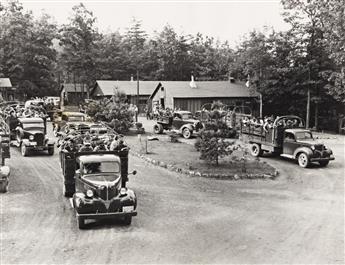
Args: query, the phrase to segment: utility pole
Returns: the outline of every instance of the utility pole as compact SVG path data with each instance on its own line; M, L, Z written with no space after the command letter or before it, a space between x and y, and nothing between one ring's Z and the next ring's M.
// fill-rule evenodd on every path
M137 104L136 118L136 122L138 122L138 118L139 106L139 70L137 67L137 74L136 72L137 76L137 97L136 104L137 102L136 106Z
M264 113L262 113L263 109L263 106L262 93L259 93L260 107L260 118L262 119L263 118L262 114Z
M309 75L308 80L309 80L308 84L307 99L307 104L306 121L306 129L310 128L309 127L310 121L310 83L311 79L310 72L310 65L308 68L308 77Z

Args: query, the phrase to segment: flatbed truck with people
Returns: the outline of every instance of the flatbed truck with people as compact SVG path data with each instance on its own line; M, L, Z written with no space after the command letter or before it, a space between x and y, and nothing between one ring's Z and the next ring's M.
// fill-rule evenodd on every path
M115 136L109 148L97 148L103 144L99 142L96 147L92 148L91 142L84 142L82 146L70 146L72 139L66 139L66 142L61 144L60 160L64 182L64 196L71 198L71 202L75 211L78 227L81 229L85 227L85 221L88 219L96 220L107 219L121 219L125 225L130 225L132 220L132 216L136 216L137 199L133 190L127 188L128 175L135 175L136 171L128 173L128 157L129 149L120 139L116 145L112 143L117 141ZM86 138L87 134L81 136ZM65 138L70 138L70 135Z
M301 117L289 115L287 116L278 117L272 122L265 122L258 123L242 122L240 131L242 140L250 145L250 151L251 155L258 157L267 152L279 155L297 161L300 166L305 168L309 166L314 162L318 162L323 167L327 166L330 161L335 159L331 149L327 148L323 143L317 141L310 130L304 128L304 123Z

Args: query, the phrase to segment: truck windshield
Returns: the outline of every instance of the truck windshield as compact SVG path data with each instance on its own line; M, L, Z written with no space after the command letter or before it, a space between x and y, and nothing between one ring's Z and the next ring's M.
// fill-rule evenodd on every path
M313 139L312 134L309 132L296 132L295 135L297 140L308 140Z
M68 121L73 122L81 122L85 121L84 116L68 116Z
M113 173L119 173L120 169L120 167L119 163L115 162L105 161L101 162L87 163L84 164L84 170L85 174L94 174Z
M184 113L183 112L182 117L183 120L188 119L192 119L193 117L194 116L190 113Z
M23 123L23 129L26 130L33 130L42 131L43 133L44 129L44 124L42 123Z

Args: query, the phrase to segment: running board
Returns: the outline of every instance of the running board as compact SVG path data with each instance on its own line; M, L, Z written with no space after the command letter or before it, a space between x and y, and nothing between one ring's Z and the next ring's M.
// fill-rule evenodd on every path
M281 157L283 157L291 159L295 159L293 155L285 154L280 154Z

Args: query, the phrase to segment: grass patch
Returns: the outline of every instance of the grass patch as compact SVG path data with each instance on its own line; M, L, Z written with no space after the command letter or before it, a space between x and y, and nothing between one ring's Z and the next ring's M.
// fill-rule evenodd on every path
M248 156L245 162L245 168L241 159L244 154L240 151L235 151L231 156L220 159L218 166L209 164L204 161L199 159L200 155L193 145L184 143L183 142L171 143L169 135L161 135L157 137L160 141L147 141L147 154L146 151L144 137L142 137L141 142L137 136L126 136L126 142L135 153L145 154L146 157L175 166L182 169L193 171L197 171L203 174L223 175L240 174L274 174L275 168L250 156Z

